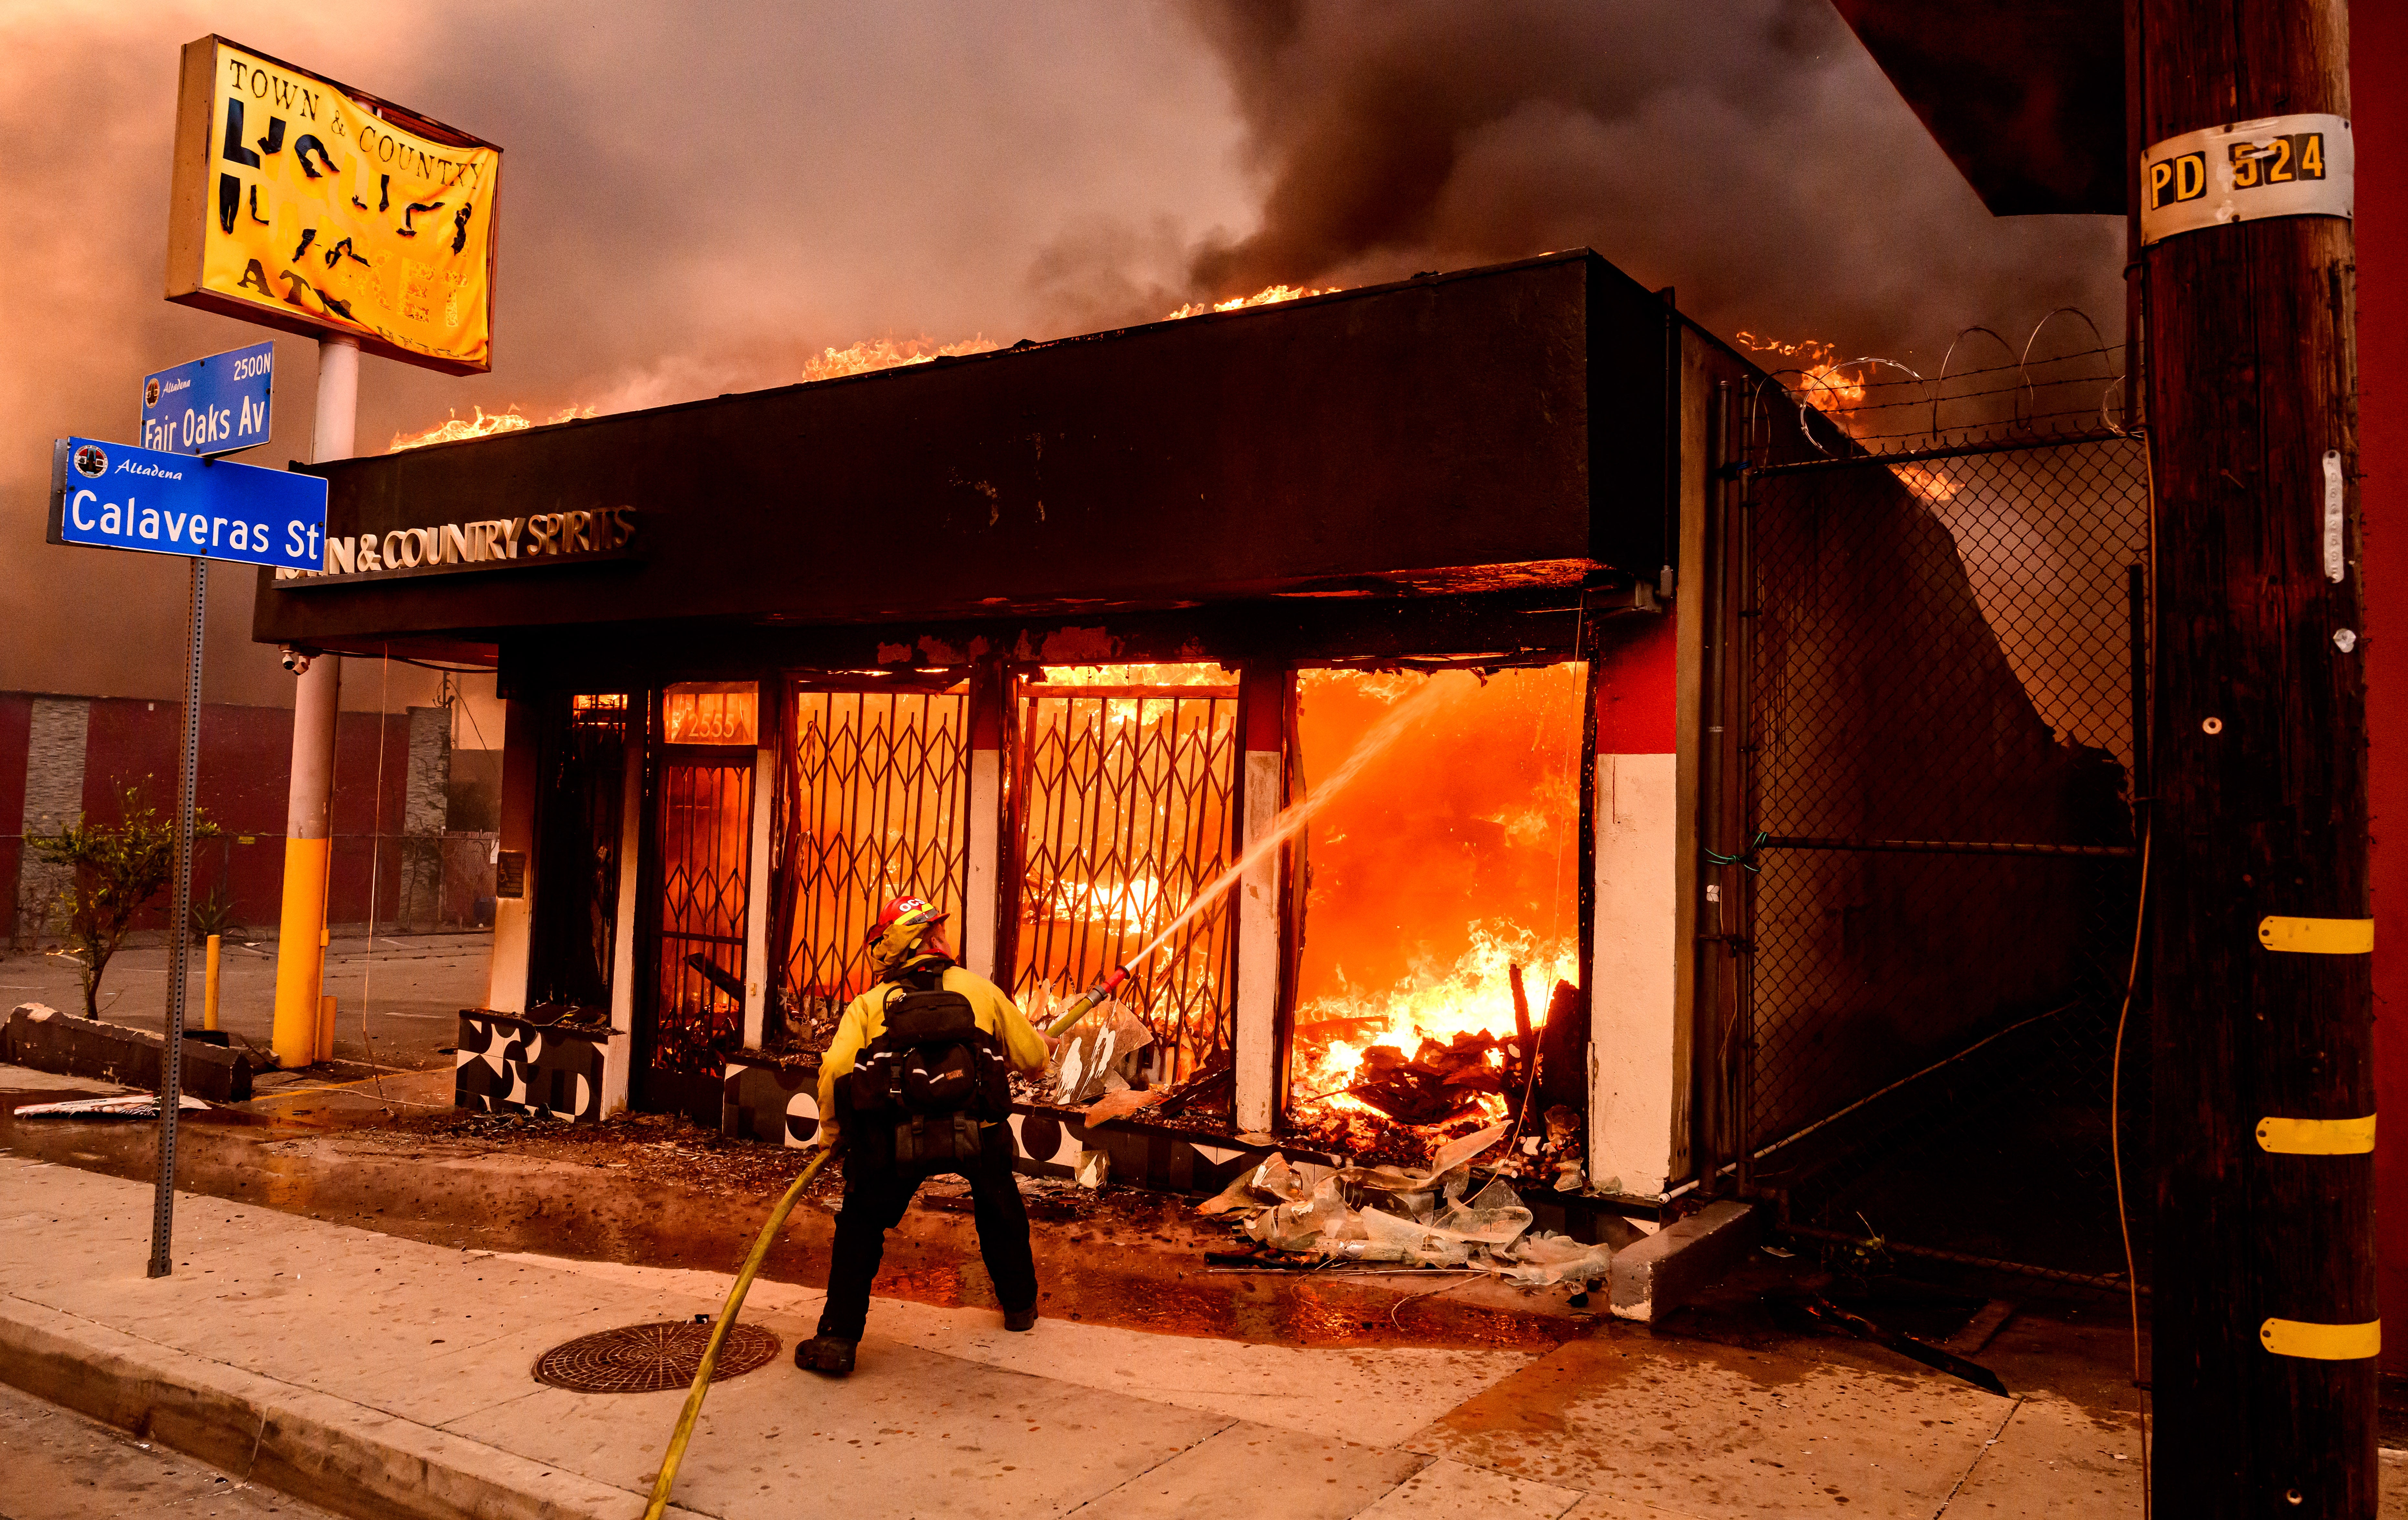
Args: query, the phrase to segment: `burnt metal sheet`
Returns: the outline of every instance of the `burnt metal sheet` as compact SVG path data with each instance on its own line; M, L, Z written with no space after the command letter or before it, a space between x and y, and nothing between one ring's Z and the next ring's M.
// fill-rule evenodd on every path
M2127 208L2124 27L2122 7L2078 0L1834 0L1840 14L1993 214L2124 213Z
M627 506L639 515L627 558L366 581L260 582L254 627L259 639L337 645L414 635L494 642L513 629L729 618L827 624L1186 607L1300 593L1422 595L1578 584L1606 567L1654 578L1664 560L1666 304L1584 251L1299 301L331 465L330 532L341 534Z

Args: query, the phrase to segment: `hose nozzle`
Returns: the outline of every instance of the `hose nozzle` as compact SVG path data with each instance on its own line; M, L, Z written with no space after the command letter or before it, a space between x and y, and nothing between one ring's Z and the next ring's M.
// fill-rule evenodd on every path
M1126 981L1131 974L1129 967L1125 965L1115 968L1068 1007L1059 1018L1047 1028L1048 1035L1058 1040L1102 1002L1111 997Z

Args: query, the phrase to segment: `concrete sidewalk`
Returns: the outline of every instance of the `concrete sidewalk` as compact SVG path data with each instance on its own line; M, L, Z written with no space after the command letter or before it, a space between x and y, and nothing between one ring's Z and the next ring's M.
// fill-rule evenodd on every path
M1550 1352L1258 1345L1047 1320L1029 1335L1005 1334L995 1312L881 1299L854 1377L834 1384L796 1371L787 1357L714 1388L676 1490L684 1513L743 1517L1051 1514L1435 1517L1895 1516L2138 1513L2142 1464L2131 1418L2045 1392L2004 1400L1831 1341L1809 1355L1754 1352L1610 1326ZM638 1514L682 1395L577 1396L533 1383L528 1369L544 1349L592 1330L715 1311L728 1281L721 1275L452 1250L202 1197L180 1200L174 1276L144 1278L151 1191L141 1183L0 1155L0 1379L330 1509L363 1515L631 1517ZM810 1333L817 1292L764 1283L745 1315L789 1343Z

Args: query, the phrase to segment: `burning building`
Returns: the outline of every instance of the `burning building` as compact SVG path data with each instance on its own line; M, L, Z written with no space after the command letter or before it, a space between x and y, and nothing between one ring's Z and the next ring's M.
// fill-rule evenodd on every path
M862 936L880 901L910 891L947 908L962 959L1037 1006L1070 996L1140 953L1106 1085L1169 1097L1105 1126L1066 1102L1098 1089L1074 1072L1014 1120L1029 1165L1060 1166L1096 1150L1163 1184L1210 1187L1269 1143L1391 1156L1507 1119L1541 1179L1644 1208L1696 1173L1730 983L1717 979L1708 852L1739 802L1714 707L1713 655L1737 618L1718 522L1755 366L1584 251L331 465L327 570L260 582L255 636L311 648L494 663L508 707L495 957L486 1008L463 1013L461 1098L596 1117L624 1108L684 1111L775 1139L810 1133L810 1054L868 976ZM1981 967L1924 911L1914 945L1936 993L1982 1003ZM2004 663L1973 652L1987 732L2015 737L2030 705ZM1858 1087L1886 1082L1899 1059L1873 1030L1853 1030ZM1936 603L1969 650L1989 637L1969 594ZM1831 765L1883 767L1882 748L1828 740ZM1182 917L1199 889L1236 869L1237 887ZM1881 595L1859 586L1852 612L1883 617Z

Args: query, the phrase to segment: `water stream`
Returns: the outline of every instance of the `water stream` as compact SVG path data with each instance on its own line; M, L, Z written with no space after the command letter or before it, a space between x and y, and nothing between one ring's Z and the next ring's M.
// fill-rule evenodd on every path
M1174 937L1186 923L1234 885L1270 853L1294 835L1411 727L1440 706L1472 689L1474 678L1464 672L1440 672L1430 677L1418 690L1406 696L1368 731L1327 780L1308 795L1279 812L1263 837L1250 845L1233 865L1198 890L1187 905L1141 950L1124 963L1133 970Z

